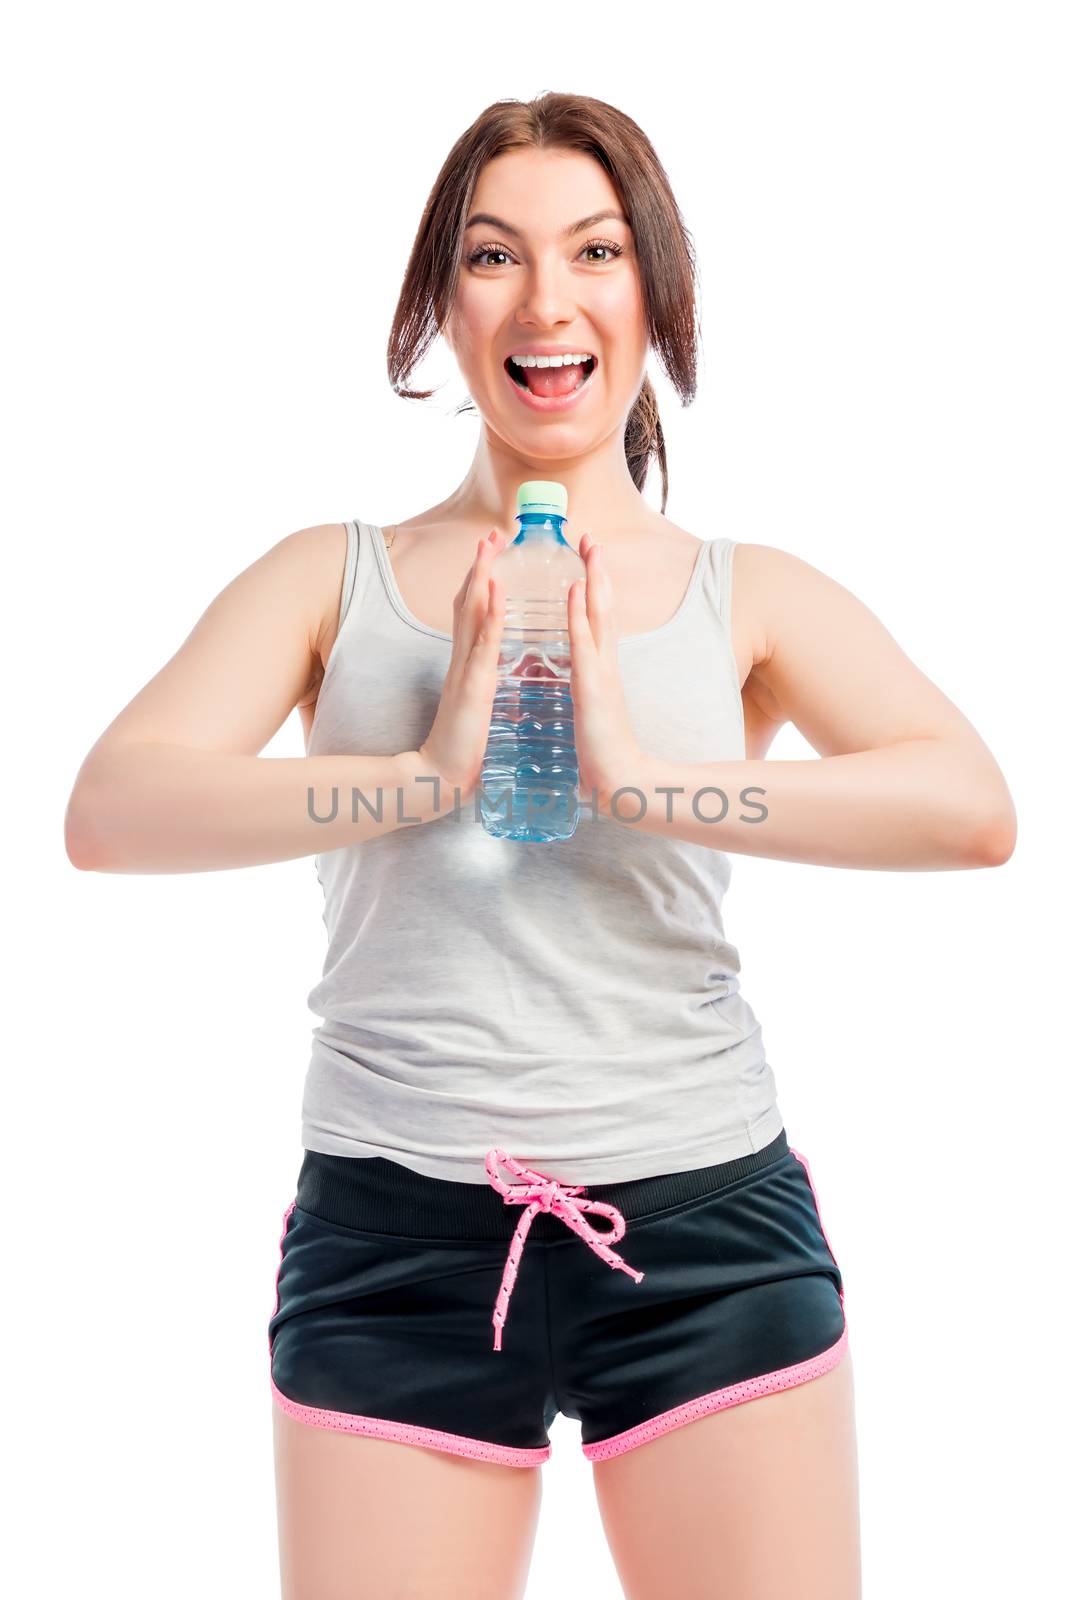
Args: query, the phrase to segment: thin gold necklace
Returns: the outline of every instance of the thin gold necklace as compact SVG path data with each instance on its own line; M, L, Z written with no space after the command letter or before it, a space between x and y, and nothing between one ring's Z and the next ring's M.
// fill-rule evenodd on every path
M383 536L387 552L390 548L396 533L396 524L387 530L383 530Z

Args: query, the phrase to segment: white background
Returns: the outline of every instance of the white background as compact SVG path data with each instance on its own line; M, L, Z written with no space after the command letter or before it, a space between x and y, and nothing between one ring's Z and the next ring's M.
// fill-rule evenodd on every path
M975 725L1003 767L1017 806L1020 843L1007 866L968 872L862 872L736 857L726 922L776 1075L790 1141L807 1154L845 1284L857 1389L866 1598L1050 1592L1061 1563L1064 1326L1056 1311L1063 1258L1063 834L1054 753L1062 744L1062 546L1065 533L1065 53L1053 4L829 4L704 7L700 41L690 7L376 8L221 4L25 6L3 29L4 402L10 953L4 1084L4 1435L17 1490L5 1500L20 1597L104 1588L112 1597L278 1594L267 1338L282 1221L299 1170L301 1092L325 937L312 860L187 876L79 874L64 855L62 816L80 762L99 732L174 652L217 591L289 531L326 520L404 520L452 491L469 466L478 419L450 415L465 392L440 347L416 376L447 387L422 406L391 395L385 341L421 209L447 149L488 102L562 88L610 100L642 124L664 162L698 251L704 342L700 396L685 412L656 367L672 472L668 515L703 538L717 533L792 550L852 589ZM619 1595L575 1421L557 1419L528 1595ZM304 754L296 712L262 754ZM772 759L814 755L793 729L783 731Z

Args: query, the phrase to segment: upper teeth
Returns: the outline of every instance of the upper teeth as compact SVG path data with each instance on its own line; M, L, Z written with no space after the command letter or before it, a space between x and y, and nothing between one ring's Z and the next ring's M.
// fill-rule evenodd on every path
M509 358L516 365L522 367L544 367L577 364L593 359L592 355L567 353L559 355L547 356L523 355L514 355Z

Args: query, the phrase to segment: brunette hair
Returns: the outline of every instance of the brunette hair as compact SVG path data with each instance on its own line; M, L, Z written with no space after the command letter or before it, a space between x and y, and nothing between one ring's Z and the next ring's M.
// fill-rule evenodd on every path
M496 156L519 148L570 149L594 156L612 179L632 229L649 342L658 355L684 406L695 398L699 319L696 302L696 266L691 237L683 224L670 184L650 141L634 121L617 108L591 97L547 92L531 101L501 100L489 105L453 145L430 192L410 255L388 342L387 361L390 384L401 398L422 400L435 393L403 387L449 315L463 261L463 235L467 215L482 168ZM625 454L633 482L641 491L654 456L662 479L661 514L669 496L666 448L655 393L647 373L625 425ZM474 409L469 400L457 410Z

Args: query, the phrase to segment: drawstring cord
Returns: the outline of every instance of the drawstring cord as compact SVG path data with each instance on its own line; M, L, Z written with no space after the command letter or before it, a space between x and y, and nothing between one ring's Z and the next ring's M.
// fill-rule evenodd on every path
M514 1284L526 1239L535 1217L540 1212L548 1212L558 1217L614 1269L622 1270L639 1283L645 1275L631 1267L609 1246L624 1236L627 1224L620 1211L607 1203L582 1197L583 1185L565 1185L534 1169L522 1165L500 1148L494 1148L486 1154L485 1165L490 1182L507 1204L526 1206L513 1235L492 1319L495 1329L493 1351L500 1351L511 1291ZM584 1217L583 1211L612 1219L611 1230L594 1230ZM511 1185L496 1169L503 1164L520 1182Z

